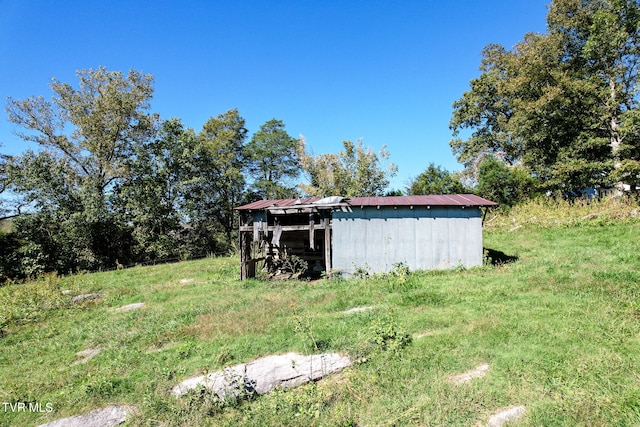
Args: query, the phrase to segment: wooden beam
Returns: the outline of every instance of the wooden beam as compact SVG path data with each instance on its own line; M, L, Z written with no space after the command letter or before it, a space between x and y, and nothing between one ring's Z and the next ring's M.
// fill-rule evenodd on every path
M240 251L241 273L241 281L251 277L255 277L255 268L251 271L250 261L251 255L251 243L250 234L247 232L240 232Z
M275 232L278 227L284 232L293 231L308 231L310 227L309 223L302 225L298 225L276 226L269 226L265 228L263 224L263 230L271 232ZM253 226L241 226L239 229L240 232L253 232ZM325 226L322 222L319 224L314 224L314 230L324 230Z
M327 277L331 277L331 270L332 266L331 257L332 250L331 245L331 235L330 218L326 217L322 219L324 231L324 243L325 249L324 247L325 259L325 270Z
M309 246L311 250L315 250L315 241L314 224L315 226L314 218L314 214L310 214L309 217Z

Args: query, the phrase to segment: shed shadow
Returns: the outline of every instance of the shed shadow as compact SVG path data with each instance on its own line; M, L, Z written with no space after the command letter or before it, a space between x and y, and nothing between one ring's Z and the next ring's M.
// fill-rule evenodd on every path
M483 248L484 258L484 263L487 265L500 266L516 262L520 258L516 255L508 255L501 251L496 250L488 248Z

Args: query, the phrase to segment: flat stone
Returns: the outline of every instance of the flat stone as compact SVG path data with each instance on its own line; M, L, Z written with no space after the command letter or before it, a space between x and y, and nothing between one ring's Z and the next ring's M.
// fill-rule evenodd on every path
M120 425L126 421L126 416L135 408L124 406L111 406L91 411L85 414L57 420L38 426L40 427L110 427Z
M475 378L483 377L487 373L489 369L489 365L485 364L481 365L474 369L458 375L448 377L450 383L451 382L457 384L461 384L469 381Z
M343 369L351 365L350 358L335 353L306 356L295 353L287 353L287 354L264 357L249 363L236 365L207 375L193 377L185 380L172 389L172 393L176 396L181 396L202 385L216 394L223 401L228 397L238 397L245 393L265 394L279 387L286 389L295 387L311 381L319 380L325 376Z
M92 293L90 294L86 294L74 296L72 299L72 302L81 302L89 300L93 300L97 299L101 297L101 295L96 293Z
M81 357L81 359L77 360L73 363L73 365L82 364L84 364L97 355L101 352L101 349L87 349L76 353L76 356Z
M132 303L134 304L130 304L116 308L116 311L127 311L139 309L145 306L145 303Z
M373 309L373 307L371 306L363 306L361 307L357 307L349 309L343 312L345 314L352 314L354 313L367 311Z
M525 406L516 406L501 411L497 413L490 417L487 426L490 427L499 427L503 425L508 422L513 421L521 417L525 412Z

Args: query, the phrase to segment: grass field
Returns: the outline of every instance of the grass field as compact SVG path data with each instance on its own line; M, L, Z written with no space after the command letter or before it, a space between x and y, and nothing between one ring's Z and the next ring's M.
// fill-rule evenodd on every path
M557 226L502 226L485 229L485 246L518 259L510 264L465 270L390 274L366 279L274 282L239 281L238 258L218 258L62 278L48 276L35 283L0 287L0 401L50 403L54 412L0 411L1 425L30 426L113 404L135 405L139 410L127 425L331 426L482 425L498 410L524 404L526 410L518 426L583 426L640 425L640 222L636 219L602 221L596 220ZM172 387L185 378L263 356L291 351L309 354L323 350L351 355L355 365L338 374L306 386L225 405L196 393L178 399L169 394ZM488 363L486 376L455 385L446 378ZM77 351L100 348L101 352L87 363L75 364ZM100 299L71 304L72 295L99 293ZM138 301L147 304L140 310L117 312L115 308ZM371 310L346 315L342 311L359 306L372 306Z

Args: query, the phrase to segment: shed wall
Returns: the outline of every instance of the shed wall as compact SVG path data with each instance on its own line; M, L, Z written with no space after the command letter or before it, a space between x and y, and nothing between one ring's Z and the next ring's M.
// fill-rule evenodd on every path
M360 208L354 206L352 212L333 211L333 251L332 264L333 268L348 276L354 273L356 269L361 267L372 273L391 271L396 263L404 263L412 270L446 269L461 265L468 267L481 266L483 259L482 234L482 222L480 209L476 207L403 207L368 207Z

